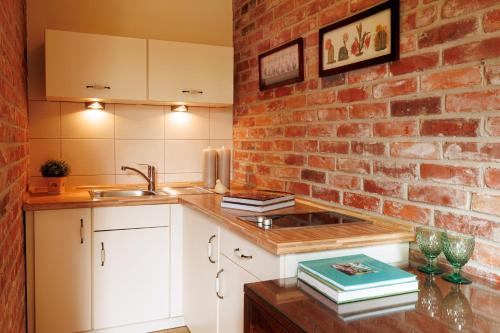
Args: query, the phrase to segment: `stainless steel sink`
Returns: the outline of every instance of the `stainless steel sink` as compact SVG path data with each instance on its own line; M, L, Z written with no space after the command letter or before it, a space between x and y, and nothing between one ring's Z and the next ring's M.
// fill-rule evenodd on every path
M136 197L140 197L155 196L159 194L152 191L144 190L89 190L90 195L93 199L106 198L113 198Z
M137 189L118 189L96 190L90 190L88 191L92 199L113 199L141 197L168 196L176 196L186 194L205 194L210 192L202 188L198 187L164 187L154 192L152 191Z

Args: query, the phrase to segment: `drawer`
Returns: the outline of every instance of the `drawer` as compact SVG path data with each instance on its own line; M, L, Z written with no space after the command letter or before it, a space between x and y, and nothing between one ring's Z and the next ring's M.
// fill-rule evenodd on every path
M272 254L232 232L224 228L221 228L220 235L220 249L221 253L241 267L261 280L266 280L279 278L280 274L280 257Z
M139 206L108 207L96 208L93 209L93 230L96 231L126 229L137 228L160 227L169 226L170 216L170 205L143 205Z

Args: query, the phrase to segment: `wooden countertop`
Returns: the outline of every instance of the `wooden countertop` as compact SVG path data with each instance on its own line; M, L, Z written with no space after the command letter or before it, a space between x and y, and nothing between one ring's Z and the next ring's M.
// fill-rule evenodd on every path
M133 198L107 199L92 200L86 188L58 195L38 194L26 194L23 206L24 211L57 209L81 208L167 204L174 204L179 203L203 213L213 218L222 226L231 230L273 254L278 255L357 247L371 245L414 241L414 234L410 226L344 209L319 204L309 201L296 199L296 206L273 211L272 214L279 213L302 213L324 211L333 211L371 221L373 224L363 224L319 226L310 228L290 229L263 230L249 223L239 220L239 216L257 215L256 213L230 209L221 208L220 203L222 196L215 194L200 194L173 196L161 196Z
M257 215L256 213L230 209L220 207L221 196L214 194L206 194L202 195L187 195L179 197L179 203L201 212L215 219L223 226L233 231L270 252L276 255L320 251L336 249L357 247L371 245L414 241L414 234L410 226L404 225L343 209L321 205L308 201L296 199L296 206L273 211L272 214L291 213L303 213L323 211L332 211L369 220L373 224L363 224L319 226L310 228L263 230L249 223L239 220L239 216Z

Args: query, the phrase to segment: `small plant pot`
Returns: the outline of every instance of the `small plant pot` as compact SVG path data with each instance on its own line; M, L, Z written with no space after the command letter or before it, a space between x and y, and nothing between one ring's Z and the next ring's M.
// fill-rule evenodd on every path
M58 194L66 192L65 191L66 177L45 177L47 185L48 193L54 194Z

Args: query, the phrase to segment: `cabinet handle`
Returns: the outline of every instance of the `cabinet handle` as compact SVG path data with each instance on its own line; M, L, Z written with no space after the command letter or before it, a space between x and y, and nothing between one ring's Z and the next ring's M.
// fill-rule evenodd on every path
M106 253L105 252L104 244L105 243L101 242L101 266L104 266L105 262L105 257Z
M203 91L199 90L183 90L180 92L187 94L194 95L198 95L203 94Z
M247 255L240 253L240 248L236 248L235 250L234 248L234 254L238 257L242 259L251 259L254 257L251 255Z
M212 235L209 239L208 244L208 259L210 263L214 263L216 262L215 259L212 258L213 252L213 245L212 241L216 238L216 235Z
M220 269L217 273L216 278L216 294L219 299L223 299L224 298L223 295L220 294L220 275L223 271L224 273L224 269Z
M80 219L80 243L83 244L84 242L84 224L83 219Z
M110 86L100 85L86 85L87 90L88 89L105 90L105 89L110 90L111 88Z

